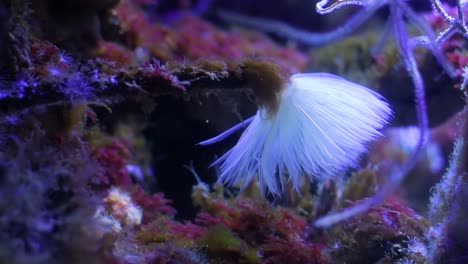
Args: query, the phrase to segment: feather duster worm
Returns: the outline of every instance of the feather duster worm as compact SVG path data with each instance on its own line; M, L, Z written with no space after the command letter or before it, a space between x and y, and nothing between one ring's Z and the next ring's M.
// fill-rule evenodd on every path
M259 107L257 114L242 124L249 124L236 145L213 164L220 167L220 181L227 184L240 184L244 187L256 176L262 188L279 195L289 181L297 191L302 183L301 176L326 179L347 168L356 164L357 159L366 149L365 144L382 134L378 131L387 124L392 112L386 101L377 93L367 88L330 74L322 73L294 74L269 93L264 80L262 84L253 88ZM202 145L216 142L232 133L232 130L239 129L241 125L237 125L230 130L213 139L201 143Z

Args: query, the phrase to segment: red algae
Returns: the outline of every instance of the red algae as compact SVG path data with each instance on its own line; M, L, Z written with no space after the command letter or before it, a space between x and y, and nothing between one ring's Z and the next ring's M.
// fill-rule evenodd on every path
M165 25L151 22L143 10L134 2L127 0L122 0L115 10L116 15L119 19L121 28L125 35L126 45L133 48L142 48L148 51L154 57L164 62L169 61L180 61L204 59L233 59L251 56L273 58L289 72L297 72L305 68L310 62L310 58L291 47L282 47L276 44L261 34L254 32L224 31L198 17L187 14L173 24ZM120 57L131 57L131 50L127 56L117 54L116 61ZM98 51L106 48L97 47ZM105 42L100 44L106 46Z
M144 213L143 218L143 223L148 223L155 219L160 215L166 215L171 216L175 215L176 211L173 207L170 206L171 201L164 197L164 193L149 194L143 190L141 186L135 185L131 190L131 195L133 199L136 203L138 205L142 208Z
M98 172L96 176L92 183L101 186L109 187L112 186L129 186L131 183L131 178L126 166L129 162L131 156L130 143L124 139L119 140L115 140L104 146L97 146L92 152L98 162L102 168L102 172Z

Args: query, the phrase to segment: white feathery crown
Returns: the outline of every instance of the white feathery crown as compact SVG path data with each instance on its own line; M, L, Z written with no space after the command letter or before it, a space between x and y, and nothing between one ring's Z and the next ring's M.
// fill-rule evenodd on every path
M280 96L279 106L276 112L270 115L265 108L260 108L250 124L246 129L235 146L213 164L220 166L220 181L229 184L238 184L242 182L244 188L256 176L261 187L279 195L287 183L291 182L293 187L298 190L302 181L301 177L305 176L326 179L332 177L338 172L355 165L360 154L366 150L365 144L382 134L378 131L387 124L392 114L389 104L377 93L365 87L330 74L323 73L293 74L287 85Z

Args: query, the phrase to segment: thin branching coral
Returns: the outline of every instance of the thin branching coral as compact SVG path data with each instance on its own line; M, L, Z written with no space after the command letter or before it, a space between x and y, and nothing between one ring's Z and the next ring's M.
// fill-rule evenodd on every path
M442 44L456 33L466 36L468 31L463 10L465 4L464 1L457 1L458 18L454 18L448 14L439 0L431 0L434 9L449 23L449 27L441 32L438 36L426 21L422 18L403 0L339 0L332 2L328 0L323 0L318 2L316 6L317 12L323 15L331 13L340 8L348 6L359 6L364 7L341 26L336 29L326 33L313 33L297 29L281 22L265 19L248 17L225 11L220 11L220 16L228 21L254 27L270 32L313 46L324 45L345 38L354 32L380 9L386 6L390 9L389 17L382 35L370 52L374 53L381 49L389 39L392 33L406 69L412 80L414 88L417 114L420 133L419 139L414 152L405 164L400 167L394 169L388 182L373 198L337 213L333 213L316 221L315 225L324 227L363 212L380 203L400 184L408 172L412 169L419 159L428 139L428 119L425 98L425 89L424 82L413 51L416 47L421 46L427 47L449 76L456 77L455 69L442 52ZM406 20L422 34L419 36L413 36L409 33Z
M362 12L367 13L375 12L374 8L387 4L390 8L389 22L387 25L392 27L395 39L407 71L412 78L415 94L418 122L420 130L420 134L417 146L408 161L399 168L395 168L388 182L373 198L349 208L345 209L340 212L333 213L316 221L316 226L328 226L339 221L363 212L376 205L381 203L401 182L409 171L414 167L423 151L428 139L429 132L424 83L414 55L413 50L417 45L423 45L429 48L435 57L451 76L454 76L455 72L452 66L446 61L441 52L440 44L437 40L435 34L426 22L417 15L405 1L352 1L340 0L327 7L329 0L322 0L317 5L317 11L322 14L330 13L343 6L354 5L365 6ZM424 35L421 37L411 37L406 26L405 18L409 20ZM352 28L354 24L346 24L345 27ZM389 34L384 34L382 38L387 38Z

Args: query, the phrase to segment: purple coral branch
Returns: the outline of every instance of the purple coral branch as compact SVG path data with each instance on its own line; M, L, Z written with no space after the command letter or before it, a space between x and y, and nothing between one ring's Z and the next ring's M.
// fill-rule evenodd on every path
M402 181L409 172L416 164L421 156L429 137L429 132L427 110L425 98L425 92L424 83L410 44L410 39L403 17L403 11L401 7L396 5L391 5L391 21L399 49L404 61L406 68L412 79L415 90L416 105L418 121L420 132L418 142L414 151L408 160L400 167L393 170L387 183L372 197L362 202L334 213L322 217L315 221L315 226L320 227L326 227L359 214L363 213L371 208L381 204L394 189L399 186Z
M370 53L374 56L375 56L381 52L384 48L388 41L391 36L392 32L392 25L390 20L388 20L385 25L384 28L384 30L380 37L377 41L371 48Z
M450 77L454 78L457 76L456 71L453 65L449 62L444 54L443 54L441 46L442 42L438 42L435 33L425 20L422 19L421 16L415 13L408 4L403 1L393 1L394 5L399 7L402 10L404 10L404 12L399 19L403 21L403 15L407 17L423 34L423 38L427 41L425 46L430 49L433 55L441 66L443 67L445 71ZM406 33L406 39L411 43L411 38ZM397 32L395 28L395 33L396 37L401 32ZM391 23L397 23L395 18L390 20L394 21Z
M384 5L386 1L376 1L375 4L357 13L350 18L345 25L326 33L315 33L298 29L288 24L281 22L269 19L246 16L232 12L221 10L217 12L219 17L227 22L241 25L247 27L251 27L271 33L312 46L316 46L325 45L345 38L350 35L360 26L372 16L373 16L378 9Z
M434 10L440 14L444 20L445 20L451 25L438 36L438 40L442 41L448 39L446 36L448 35L450 36L456 33L460 33L466 38L468 38L468 28L465 21L465 16L463 10L464 5L461 0L457 0L457 8L458 18L455 18L449 15L440 1L441 0L430 0Z
M258 18L254 18L228 12L219 12L220 16L229 22L240 24L246 26L253 27L311 45L323 45L344 38L352 33L373 15L377 10L385 5L390 6L390 14L389 23L380 41L376 44L375 49L379 49L383 42L388 39L392 30L408 73L411 76L414 88L418 120L420 131L420 138L414 152L403 166L394 170L387 184L373 197L364 202L318 219L314 225L324 227L366 211L384 201L387 196L397 187L417 162L425 146L428 136L428 119L425 98L425 89L423 80L413 53L415 46L422 45L429 49L439 63L451 78L456 77L456 70L443 53L441 45L455 33L460 32L467 37L468 30L464 21L461 0L458 0L457 5L459 15L458 19L450 17L443 7L439 0L430 0L436 10L450 23L450 27L437 36L428 23L412 10L405 0L371 0L367 1L355 0L338 0L327 8L328 0L322 0L317 5L317 11L322 14L330 13L343 6L352 5L364 6L364 8L353 16L342 26L328 33L313 33L299 30L281 22ZM405 18L421 32L423 36L411 37L406 27Z
M327 215L316 220L315 226L322 227L326 227L364 212L382 203L393 190L398 187L405 177L418 161L425 147L429 134L427 108L425 100L425 89L423 80L413 53L413 49L417 43L416 39L425 39L424 44L428 47L439 62L451 76L455 76L454 66L447 62L440 49L440 42L438 42L432 29L403 1L396 0L387 2L390 7L390 22L393 26L394 35L408 73L411 76L414 88L417 114L420 133L420 137L414 151L407 161L400 167L393 170L387 183L372 197L351 207ZM412 21L425 36L414 39L410 37L404 21L404 17Z

